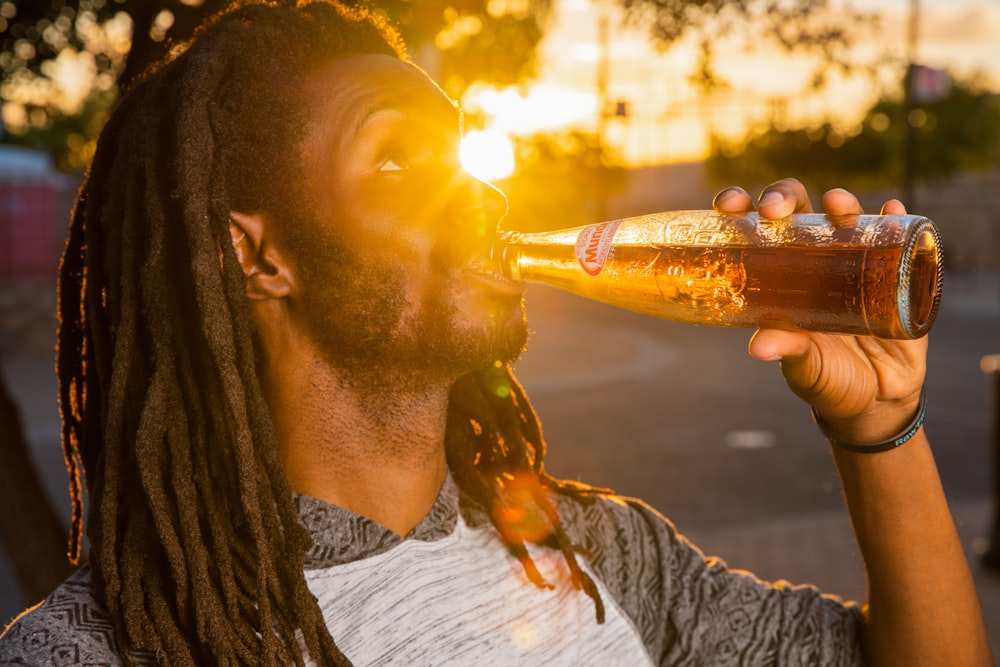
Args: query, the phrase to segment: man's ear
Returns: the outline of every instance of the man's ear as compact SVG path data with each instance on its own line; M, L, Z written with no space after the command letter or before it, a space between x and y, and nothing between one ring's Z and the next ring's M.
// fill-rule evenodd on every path
M250 214L233 211L230 214L229 233L236 257L246 277L248 298L258 300L285 297L292 293L294 286L294 276L286 255L274 241L275 234L274 223L266 216L260 213Z

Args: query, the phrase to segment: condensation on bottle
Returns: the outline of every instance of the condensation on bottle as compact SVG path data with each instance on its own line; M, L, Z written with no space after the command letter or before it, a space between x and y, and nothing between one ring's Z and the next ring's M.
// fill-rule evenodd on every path
M781 219L764 219L755 213L736 215L707 211L677 211L652 214L557 231L537 233L506 232L492 254L507 277L550 285L588 298L665 319L698 324L776 328L906 339L922 337L932 328L940 303L943 281L940 234L931 219L915 215L862 215L833 217L822 214L797 214Z

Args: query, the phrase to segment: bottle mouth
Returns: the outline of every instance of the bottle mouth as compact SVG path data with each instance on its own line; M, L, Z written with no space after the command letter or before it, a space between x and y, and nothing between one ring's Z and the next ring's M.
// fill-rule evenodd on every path
M520 275L516 263L510 255L511 251L510 245L511 241L517 237L518 233L507 231L501 231L496 240L490 247L489 258L499 273L512 280L520 280Z
M939 309L943 282L943 266L940 237L936 228L929 220L923 219L918 224L917 230L909 237L909 241L904 249L900 271L901 284L906 288L899 291L899 309L903 326L909 338L918 338L924 335L931 329Z

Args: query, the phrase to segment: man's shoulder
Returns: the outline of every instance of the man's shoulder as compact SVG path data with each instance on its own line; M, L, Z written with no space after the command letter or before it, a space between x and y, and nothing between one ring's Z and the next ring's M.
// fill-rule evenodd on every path
M115 644L113 624L95 596L89 567L85 565L64 582L42 602L24 612L11 623L0 636L0 666L13 665L53 665L72 664L117 665L122 664Z
M671 522L641 500L612 494L599 493L565 494L559 493L557 502L559 514L568 533L577 540L595 539L632 540L644 541L664 537L673 538L677 532Z
M674 561L679 549L687 549L687 543L669 520L641 501L627 497L605 494L594 495L558 494L558 512L566 534L580 549L598 576L618 594L627 589L657 585L667 574L664 568ZM636 581L636 572L653 577L655 581Z

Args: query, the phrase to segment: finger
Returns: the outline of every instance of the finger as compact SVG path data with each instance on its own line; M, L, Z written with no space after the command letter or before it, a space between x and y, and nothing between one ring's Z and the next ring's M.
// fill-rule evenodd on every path
M753 202L751 196L743 188L737 187L729 187L719 192L713 200L713 208L717 211L724 213L744 213L753 210Z
M861 215L863 211L859 201L853 194L841 188L835 188L824 193L822 200L824 210L831 216Z
M789 178L780 180L766 187L762 192L758 200L758 210L761 216L768 219L780 219L796 213L806 213L814 211L804 185L796 179Z
M906 214L906 208L899 199L891 199L884 203L880 212L884 215L901 215Z

